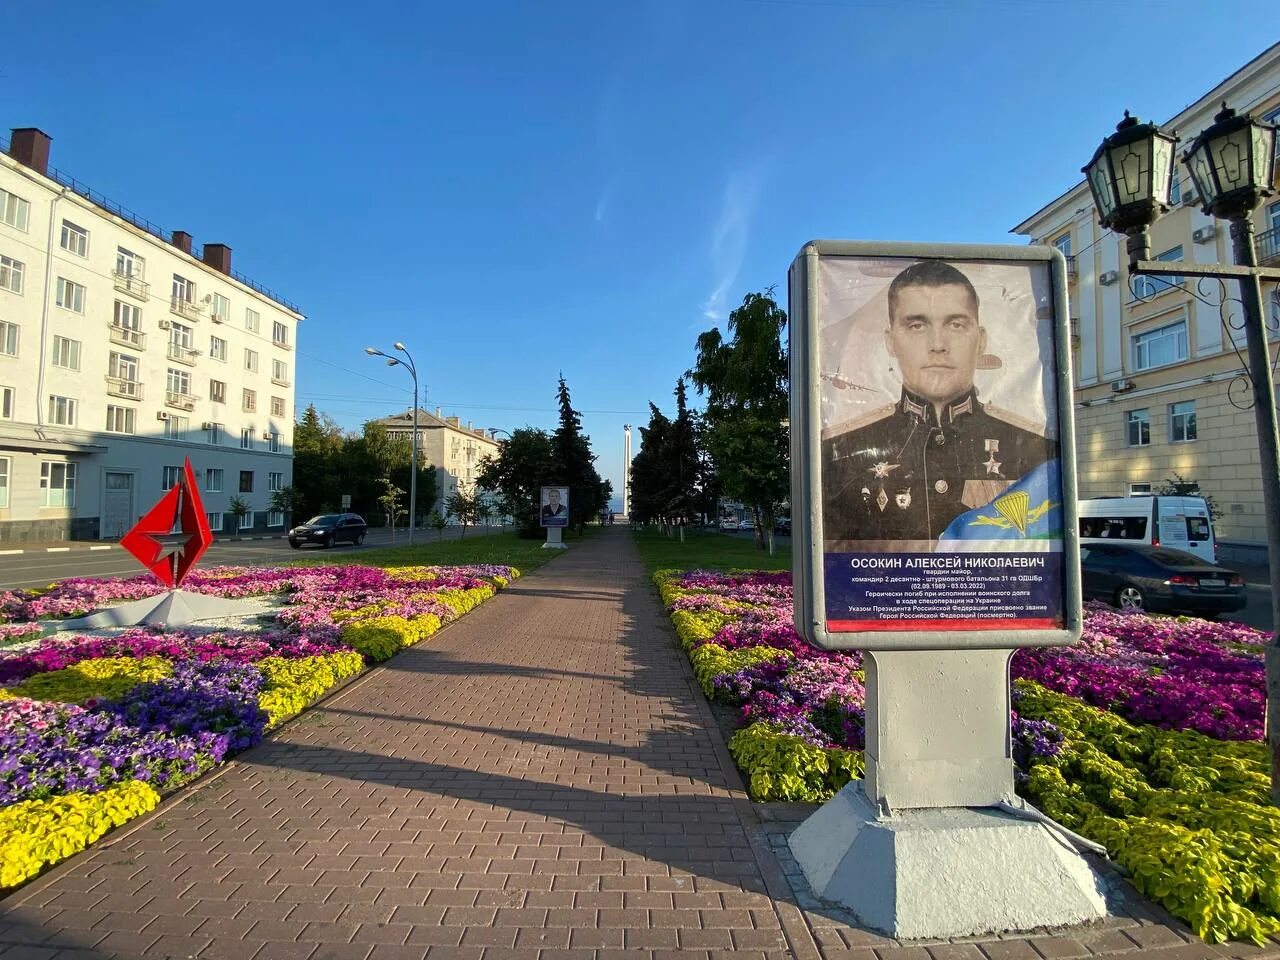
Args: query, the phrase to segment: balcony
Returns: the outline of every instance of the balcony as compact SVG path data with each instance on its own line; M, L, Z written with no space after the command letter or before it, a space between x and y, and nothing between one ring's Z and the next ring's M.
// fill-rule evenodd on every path
M190 366L194 366L199 355L199 351L171 341L168 345L167 353L168 359Z
M142 301L147 301L149 297L149 284L142 280L140 275L118 273L113 270L113 276L115 289Z
M179 393L171 391L166 391L165 405L186 411L192 411L194 408L196 397L186 393Z
M111 323L109 336L112 343L126 346L141 350L145 348L146 335L137 330L125 327L115 323Z
M140 381L108 376L105 378L107 383L106 392L110 396L136 400L141 400L143 396L143 385Z
M1070 279L1076 279L1078 276L1078 270L1077 257L1070 255L1066 256L1067 276Z
M287 388L290 384L290 381L285 378L281 378L273 376L271 379L272 384Z
M1256 242L1257 255L1259 264L1265 266L1280 263L1280 227L1276 227L1257 235Z
M292 345L288 341L282 340L273 340L273 346L286 350L293 350Z
M200 320L203 315L203 306L180 298L175 297L171 299L171 311L185 319L195 322Z

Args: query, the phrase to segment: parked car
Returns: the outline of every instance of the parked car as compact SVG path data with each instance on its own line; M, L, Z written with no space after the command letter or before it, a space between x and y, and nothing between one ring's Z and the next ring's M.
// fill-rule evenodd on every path
M754 522L750 519L743 519L737 523L737 529L741 531L749 531L754 530Z
M345 541L358 545L364 542L368 529L367 523L361 516L350 513L334 513L315 516L303 524L289 530L288 538L291 548L298 549L305 543L315 543L327 548L334 546L338 541Z
M1184 551L1136 544L1101 544L1096 542L1081 545L1083 594L1086 599L1100 599L1124 610L1181 611L1209 615L1236 611L1245 607L1247 600L1243 578L1238 573L1211 563Z
M787 517L777 517L774 523L774 530L775 534L784 535L789 535L791 532L791 518Z
M732 517L728 517L726 518L722 518L719 524L719 528L723 531L735 531L739 528L737 519Z

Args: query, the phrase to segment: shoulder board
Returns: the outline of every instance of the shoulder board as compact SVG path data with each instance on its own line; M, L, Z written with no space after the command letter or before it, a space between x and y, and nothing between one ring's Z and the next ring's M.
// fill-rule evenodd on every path
M987 414L993 418L1027 431L1041 437L1046 437L1047 432L1044 424L1037 423L1029 419L1001 408L985 405L984 409Z
M822 439L826 440L844 433L864 427L889 417L895 412L897 404L889 404L865 413L858 417L828 427L822 431Z

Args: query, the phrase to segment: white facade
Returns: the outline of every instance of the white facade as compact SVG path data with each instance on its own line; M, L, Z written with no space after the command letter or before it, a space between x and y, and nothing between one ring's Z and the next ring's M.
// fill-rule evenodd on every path
M1254 412L1240 402L1245 342L1237 304L1225 326L1218 307L1220 292L1216 283L1174 282L1128 276L1125 238L1100 227L1089 191L1083 180L1013 229L1033 242L1057 245L1068 257L1073 270L1070 284L1079 490L1082 497L1149 494L1176 476L1195 483L1223 511L1216 523L1219 541L1229 541L1234 551L1223 559L1255 560L1264 546L1261 472ZM1238 112L1280 123L1280 46L1269 48L1161 126L1180 135L1179 158L1196 134L1209 126L1224 101ZM1174 207L1150 228L1152 258L1203 264L1233 262L1229 225L1203 213L1185 165L1177 163ZM1280 265L1280 192L1261 204L1254 215L1259 260L1266 266ZM1280 294L1275 283L1264 283L1264 305L1272 335L1280 329ZM1229 282L1226 296L1239 297L1235 282ZM1094 144L1082 144L1082 161Z
M12 156L0 155L0 541L117 538L158 500L190 456L214 532L231 533L230 499L239 495L253 510L242 528L283 530L287 518L267 511L271 492L292 482L295 342L301 314L229 274L230 249L213 243L204 249L208 262L92 202L40 172L41 160L23 164L16 131ZM190 249L190 237L175 233L174 241Z
M438 468L438 489L432 493L434 507L444 512L444 501L459 490L468 495L474 493L480 462L486 456L497 457L501 446L485 430L468 423L464 426L458 417L443 417L441 407L433 414L421 408L418 412L418 446L420 462ZM412 409L378 421L392 437L404 437L412 440L414 419ZM424 513L433 508L424 503L425 491L419 490L419 503Z

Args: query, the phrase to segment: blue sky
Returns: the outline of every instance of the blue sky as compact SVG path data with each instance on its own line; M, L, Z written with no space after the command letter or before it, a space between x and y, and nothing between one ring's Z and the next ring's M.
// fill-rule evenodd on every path
M653 0L534 3L100 3L75 0L7 10L1 127L38 126L54 137L52 163L162 226L233 247L235 268L299 303L308 317L298 336L297 395L347 426L409 406L409 378L364 356L362 347L404 341L417 359L428 401L481 427L554 426L556 379L563 371L606 475L620 491L623 423L645 424L650 399L670 411L675 380L692 362L696 334L723 320L747 292L783 284L791 257L811 238L1017 243L1007 230L1079 180L1079 168L1126 109L1163 122L1273 42L1274 2L998 0ZM1137 40L1151 43L1141 59L1132 59Z

